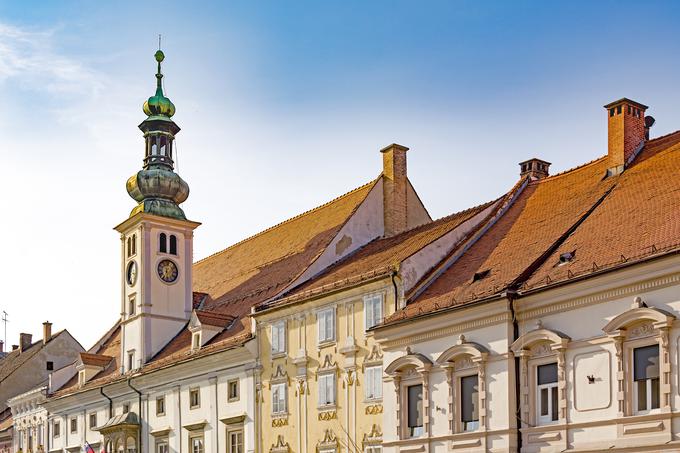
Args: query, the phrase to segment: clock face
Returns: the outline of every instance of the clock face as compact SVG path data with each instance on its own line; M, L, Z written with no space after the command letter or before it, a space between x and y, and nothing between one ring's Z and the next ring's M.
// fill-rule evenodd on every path
M178 269L176 264L170 260L166 259L159 262L157 269L158 276L161 280L167 283L172 283L177 279L178 275Z
M135 261L130 261L127 267L126 274L126 280L129 286L134 286L136 282L137 276L137 265Z

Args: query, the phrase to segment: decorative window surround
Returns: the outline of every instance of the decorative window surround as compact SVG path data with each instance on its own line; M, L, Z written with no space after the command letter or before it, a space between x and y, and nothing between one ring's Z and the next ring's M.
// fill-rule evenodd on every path
M437 359L435 363L446 369L447 379L449 388L448 411L450 433L456 433L465 432L460 421L460 396L456 394L459 390L460 378L476 373L478 377L478 389L479 407L478 411L479 421L479 431L487 430L486 401L486 363L488 355L488 350L479 344L467 341L464 335L460 335L457 344L443 352Z
M371 446L374 449L381 446L382 442L382 433L379 426L373 423L370 433L364 433L362 442L362 446L364 451L370 451Z
M287 453L291 452L289 444L284 440L284 436L283 435L279 435L278 434L276 443L272 445L269 451L271 453Z
M339 445L337 438L332 429L326 429L324 433L324 437L317 444L316 451L320 453L328 451L333 451L337 452Z
M531 409L536 407L534 396L536 392L530 390L536 387L535 370L536 366L551 362L557 362L558 372L558 405L559 409L557 425L566 423L567 399L566 365L565 354L570 338L560 332L544 328L539 319L536 329L528 332L521 336L511 345L511 349L515 356L520 358L520 401L522 428L528 428L532 425L536 425L536 411ZM530 373L530 360L533 362L531 368L534 372Z
M423 394L422 398L423 410L423 431L425 436L431 436L431 426L429 412L430 401L429 400L429 376L433 363L424 355L417 353L413 353L409 347L407 347L404 356L396 359L383 371L392 378L394 385L396 397L397 418L396 416L397 432L400 440L410 438L405 435L404 420L407 414L407 409L403 403L406 399L403 395L405 389L402 382L415 374L419 377L422 384Z
M674 315L660 309L648 307L638 295L634 300L630 309L612 319L602 330L613 340L616 349L618 389L617 393L618 405L618 417L633 415L632 394L632 350L636 347L658 343L659 347L660 391L660 412L665 413L671 412L671 366L669 340L669 332L675 319Z

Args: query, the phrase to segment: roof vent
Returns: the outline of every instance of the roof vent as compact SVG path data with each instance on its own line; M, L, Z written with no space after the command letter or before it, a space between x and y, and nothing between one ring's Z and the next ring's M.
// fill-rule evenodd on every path
M488 269L475 273L472 279L472 282L475 282L483 279L487 277L490 273L490 269Z
M575 256L576 252L575 250L571 252L567 252L560 254L559 261L556 266L562 266L571 262Z

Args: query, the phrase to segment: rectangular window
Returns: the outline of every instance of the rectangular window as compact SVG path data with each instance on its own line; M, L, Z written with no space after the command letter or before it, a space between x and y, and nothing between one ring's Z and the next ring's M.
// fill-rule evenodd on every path
M635 413L644 413L660 407L659 353L659 345L652 345L644 347L635 348L633 352L634 372L634 380L633 385L635 409Z
M169 453L168 439L162 439L164 440L160 440L156 441L156 453Z
M408 409L407 414L408 437L417 437L423 435L423 388L421 384L409 386L407 388L407 405Z
M91 413L89 416L89 428L90 430L94 429L97 425L97 414L95 413Z
M544 424L551 423L558 420L558 390L557 363L542 365L537 367L537 408L538 414L537 418L539 424Z
M234 431L228 431L228 453L244 453L243 438L243 430L238 430Z
M165 415L165 397L164 396L156 398L156 415L159 416Z
M323 406L336 405L336 378L335 374L326 374L319 376L318 381L318 388L319 392L318 397L318 404L321 408Z
M58 421L54 421L53 424L53 437L59 437L60 435L60 422Z
M132 316L136 314L136 299L134 296L129 298L128 305L129 305L128 310L129 316Z
M196 436L190 438L190 445L191 453L204 453L204 441L203 436Z
M277 414L285 413L287 409L286 406L287 395L286 390L286 383L281 383L272 385L272 413Z
M54 367L54 365L52 361L47 361L46 364L46 370L49 371L53 371Z
M129 404L125 403L127 404L123 404L122 409L122 413L125 414L129 413L130 409L130 408Z
M374 366L372 367L367 367L365 370L364 384L365 388L365 399L367 400L382 399L382 366Z
M382 322L383 316L383 294L375 294L373 295L364 297L364 307L365 329L367 330L372 327Z
M462 377L460 381L461 407L461 426L463 431L473 431L479 428L478 404L479 400L478 391L478 375L468 376Z
M200 394L199 389L191 389L189 393L190 407L190 409L194 409L200 407Z
M286 350L286 338L285 331L286 325L285 321L279 321L271 325L271 347L272 353L284 353Z
M237 380L230 380L232 381L228 381L228 401L230 402L239 400L240 395L239 392L239 381Z
M333 307L328 309L322 310L317 313L318 333L318 342L321 343L335 340L335 311Z
M134 368L134 351L129 351L127 355L128 363L128 370L133 370Z
M196 350L200 349L201 345L201 334L197 332L195 333L194 333L192 338L193 338L192 347L195 351Z
M77 433L77 418L71 418L70 421L70 433Z

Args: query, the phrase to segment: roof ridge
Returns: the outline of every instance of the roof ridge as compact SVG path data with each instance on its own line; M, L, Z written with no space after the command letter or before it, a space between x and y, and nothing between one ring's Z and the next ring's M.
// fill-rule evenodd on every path
M558 178L575 171L580 170L586 167L594 165L607 158L607 154L582 164L552 175L531 182L534 183L542 183L546 181Z
M661 136L650 139L646 141L646 144L654 142L658 140L664 139L676 134L680 133L680 130L676 130L676 131L671 132Z
M296 220L319 210L339 200L375 184L381 178L382 174L365 184L364 184L329 201L314 208L310 209L276 224L248 237L245 238L219 251L205 257L193 263L195 265L199 264L215 256L226 252L244 243L262 235L272 230L290 222Z

